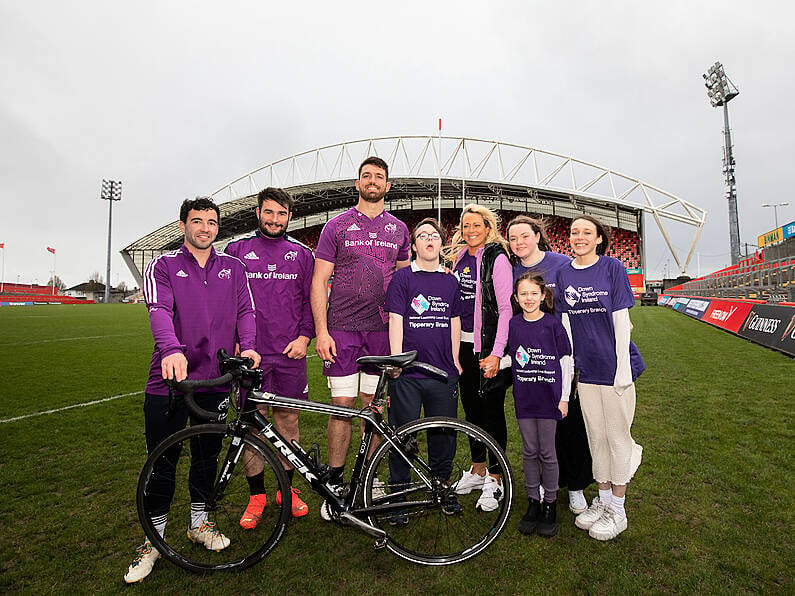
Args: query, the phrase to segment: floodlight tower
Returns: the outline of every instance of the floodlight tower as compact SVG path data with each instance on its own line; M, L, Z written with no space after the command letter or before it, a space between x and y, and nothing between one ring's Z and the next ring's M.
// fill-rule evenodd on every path
M114 201L120 201L122 192L122 181L103 180L101 188L101 200L109 200L108 228L107 264L104 299L105 305L110 303L111 255L111 241L112 219L112 205Z
M726 179L726 190L725 195L728 201L729 213L729 225L730 243L732 264L735 265L739 262L740 248L736 185L734 170L735 163L732 152L732 146L729 123L728 102L739 94L738 88L728 79L721 63L717 61L703 76L712 108L723 106L724 118L724 146L723 169Z

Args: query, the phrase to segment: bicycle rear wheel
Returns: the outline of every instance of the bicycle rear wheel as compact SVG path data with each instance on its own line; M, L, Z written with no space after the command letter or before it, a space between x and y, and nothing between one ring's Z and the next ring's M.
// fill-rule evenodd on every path
M410 422L396 430L401 449L411 462L407 472L404 464L401 481L395 482L395 461L404 461L393 446L384 441L374 453L365 472L364 506L393 505L392 509L368 515L368 522L387 531L386 548L401 558L424 565L449 565L474 557L490 546L503 530L509 518L513 496L513 480L510 466L503 451L490 435L471 423L451 418L431 417ZM477 490L464 495L455 495L455 484L471 466L469 438L480 441L494 457L502 480L501 497L490 511L477 510L476 505L482 491ZM383 498L372 491L375 477L388 480ZM430 488L425 480L432 480ZM390 458L393 462L390 474Z
M242 438L231 436L227 424L203 424L184 429L170 436L151 453L140 474L137 490L137 503L139 518L145 533L159 553L182 568L195 572L211 572L221 570L244 569L259 562L273 549L284 532L290 517L290 499L282 499L282 506L276 506L276 491L289 495L289 483L278 457L261 440L250 434ZM244 530L239 523L248 504L250 494L244 462L254 454L263 459L267 504L255 529ZM220 550L210 550L189 536L192 503L205 503L197 508L206 510L208 520L230 543ZM152 518L167 511L169 521L163 537L156 531ZM225 542L217 539L209 544L216 548ZM168 510L169 495L173 494Z

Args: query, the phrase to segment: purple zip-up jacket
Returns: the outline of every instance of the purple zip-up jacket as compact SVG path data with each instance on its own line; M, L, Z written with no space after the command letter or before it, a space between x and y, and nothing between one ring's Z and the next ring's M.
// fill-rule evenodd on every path
M212 249L204 268L200 266L184 244L177 250L154 258L145 269L143 284L144 295L150 318L150 325L155 343L146 392L155 395L168 395L168 387L162 378L161 359L181 351L188 361L188 375L190 379L208 379L220 376L216 352L223 347L232 355L237 341L242 351L255 349L256 330L253 298L247 281L245 267L239 259ZM224 391L224 387L204 390L210 392Z
M310 302L310 288L314 265L314 258L309 248L287 235L277 238L270 238L258 232L253 236L229 243L224 252L242 260L246 266L249 283L254 299L257 316L257 333L256 350L261 355L281 355L288 344L301 335L310 339L315 336L314 325Z

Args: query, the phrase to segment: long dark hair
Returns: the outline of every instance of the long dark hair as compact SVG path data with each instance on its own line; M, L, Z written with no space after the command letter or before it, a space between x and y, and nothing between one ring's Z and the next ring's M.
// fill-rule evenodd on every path
M524 281L528 281L537 285L540 289L543 297L540 306L540 311L552 314L554 313L554 295L552 289L547 286L543 278L539 275L531 271L528 271L521 275L514 283L514 296L517 296L518 288L519 284ZM518 296L516 299L518 304Z
M596 246L596 251L597 255L605 255L610 243L611 235L611 229L610 227L594 217L586 214L582 214L572 218L572 224L577 220L585 220L595 224L597 235L602 237L602 242Z
M507 225L505 234L507 239L509 239L510 229L513 226L519 224L526 224L530 226L534 233L539 234L538 248L543 251L547 251L551 250L546 232L546 227L543 221L524 215L519 215L512 219Z

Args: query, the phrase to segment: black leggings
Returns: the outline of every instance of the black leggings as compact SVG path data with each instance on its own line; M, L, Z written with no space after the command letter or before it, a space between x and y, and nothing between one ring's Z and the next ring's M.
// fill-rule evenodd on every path
M147 452L151 453L161 442L172 434L186 427L189 414L183 401L179 398L173 411L169 411L169 396L145 394L144 411ZM194 438L190 440L191 460L189 476L189 487L192 503L204 503L214 482L217 469L217 460L221 445L221 434L202 438ZM174 494L176 466L180 456L181 446L175 446L160 458L154 468L147 495L146 508L150 516L154 517L167 514ZM207 410L216 411L220 405L229 395L225 393L195 394L197 405ZM207 420L197 419L190 415L191 425L203 423Z
M507 445L507 428L504 407L507 385L489 391L481 395L479 391L480 383L480 374L479 361L473 351L473 344L468 342L461 342L459 358L463 371L459 378L459 391L462 405L464 409L466 420L478 426L492 436L504 450ZM486 449L484 445L474 440L470 440L470 447L473 463L482 463L486 461ZM498 473L499 467L490 455L489 459L490 471ZM498 373L501 375L510 374L510 370L506 369Z

